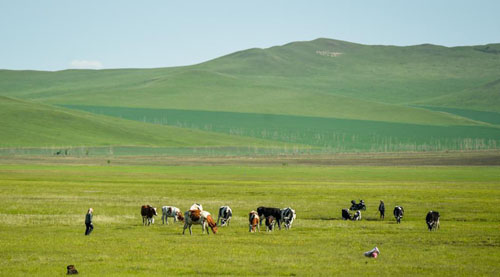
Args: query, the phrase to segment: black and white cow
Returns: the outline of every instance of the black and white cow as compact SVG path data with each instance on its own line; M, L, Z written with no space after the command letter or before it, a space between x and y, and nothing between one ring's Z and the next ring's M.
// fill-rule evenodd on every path
M143 225L147 225L154 224L154 216L158 215L157 214L156 208L153 207L149 205L143 205L141 208L141 213L143 221Z
M426 221L429 231L439 229L439 220L440 216L439 212L435 211L429 211L426 216Z
M352 220L356 221L361 220L361 213L359 210L357 211L356 212L352 218Z
M281 220L285 225L285 229L287 229L287 230L291 228L294 220L295 220L296 216L296 212L290 207L286 207L288 208L281 209Z
M218 217L217 221L217 225L224 226L226 225L229 226L230 221L232 217L232 211L230 207L228 206L221 206L219 209ZM220 221L220 225L219 224L219 219Z
M345 220L351 220L351 216L348 209L346 208L344 209L342 209L342 219Z
M395 217L398 224L400 223L402 218L403 218L404 212L404 211L403 207L399 206L396 206L393 211L394 217Z
M262 225L262 220L263 220L270 216L274 216L273 217L276 221L280 230L281 230L281 211L279 208L263 207L262 206L257 208L257 212L260 218L260 225Z

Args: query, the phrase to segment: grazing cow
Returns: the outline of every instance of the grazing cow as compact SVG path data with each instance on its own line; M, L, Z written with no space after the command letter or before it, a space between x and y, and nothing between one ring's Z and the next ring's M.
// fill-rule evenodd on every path
M154 217L152 217L157 215L157 213L156 208L153 207L149 205L143 205L141 208L141 213L143 221L143 225L147 225L154 224Z
M351 220L351 216L348 209L346 208L344 209L342 209L342 218L345 220Z
M359 210L357 211L356 212L352 218L352 220L356 221L361 220L361 213Z
M291 207L287 207L287 208L281 210L281 220L285 225L285 229L290 229L294 220L296 217L296 212Z
M439 220L440 216L439 212L435 211L429 211L426 216L426 221L429 231L439 229Z
M180 221L184 221L184 218L179 208L171 206L163 206L162 209L162 222L164 225L165 221L168 225L168 217L173 217L175 223L178 219Z
M190 210L186 212L185 213L185 222L183 232L183 236L184 234L186 229L189 228L190 235L192 235L192 225L201 225L202 229L202 234L206 231L209 236L209 232L208 227L210 227L213 233L216 234L217 232L217 228L216 224L211 215L209 212L200 210Z
M249 214L249 232L255 232L257 228L260 233L260 228L259 221L260 221L258 213L255 211L251 211Z
M281 230L281 210L278 208L261 207L263 206L257 208L257 212L260 218L260 225L262 225L262 220L263 220L270 216L273 216L276 221L277 221L279 229Z
M398 224L400 223L403 216L404 215L404 211L403 207L399 206L396 206L394 209L393 213L395 218L396 218Z
M275 225L277 220L276 219L274 216L270 215L265 218L266 230L268 232L273 231Z
M232 217L232 211L230 207L228 206L221 206L219 209L218 217L217 221L217 225L221 226L229 225L230 221ZM221 220L220 223L220 225L219 224L219 220Z

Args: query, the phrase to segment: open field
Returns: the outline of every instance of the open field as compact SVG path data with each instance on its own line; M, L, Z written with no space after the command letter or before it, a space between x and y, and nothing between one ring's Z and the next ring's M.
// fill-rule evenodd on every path
M358 273L389 275L419 275L474 276L499 274L500 244L500 167L411 166L399 167L262 165L186 166L104 165L56 165L18 164L2 158L0 168L0 246L0 276L10 276L34 274L49 276L64 274L66 265L73 264L84 275L154 275L158 276L188 274L223 275L353 275ZM202 203L205 209L214 213L220 205L231 205L234 215L230 227L221 228L218 235L202 236L200 228L193 227L193 236L182 236L181 224L160 225L157 217L155 226L145 227L141 225L140 206L147 203L157 206L174 205L186 210L194 202ZM247 213L261 205L296 208L297 220L291 230L248 234ZM368 208L361 222L347 222L340 220L340 210L348 206L350 199L366 200ZM426 212L432 209L441 212L441 229L436 232L428 232L424 221ZM84 236L84 214L89 207L93 207L95 230L89 238ZM406 213L402 223L398 226L390 215L394 205L403 205ZM385 221L377 220L376 207L380 198L385 201L388 215ZM361 254L377 245L382 252L378 259L367 259Z

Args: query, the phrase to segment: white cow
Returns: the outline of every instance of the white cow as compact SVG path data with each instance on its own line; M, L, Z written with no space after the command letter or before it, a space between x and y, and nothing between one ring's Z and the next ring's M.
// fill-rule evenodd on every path
M190 235L192 235L192 225L201 225L202 229L202 235L206 230L208 235L209 233L208 228L209 226L214 234L218 233L217 232L217 229L216 224L212 217L210 213L206 211L196 210L190 210L186 212L185 213L185 222L183 232L183 236L184 234L186 229L189 228Z
M163 224L167 223L168 225L168 217L173 217L175 223L177 220L184 221L184 217L183 217L181 212L179 208L171 206L163 206L162 209L162 222Z

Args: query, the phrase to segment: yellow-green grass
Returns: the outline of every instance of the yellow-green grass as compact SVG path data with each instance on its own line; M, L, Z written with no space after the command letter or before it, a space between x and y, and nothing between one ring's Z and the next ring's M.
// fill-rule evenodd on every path
M498 276L500 252L500 234L498 230L500 219L500 167L312 167L290 166L254 167L236 166L74 166L0 165L0 245L0 275L11 276L33 274L45 276L64 274L66 265L73 264L84 275L207 275L347 275L360 274L401 275L491 275ZM220 205L230 205L235 213L230 227L222 227L217 235L202 235L199 226L194 226L192 236L181 236L182 224L161 225L157 216L155 226L143 227L139 213L141 205L173 205L185 210L194 202L202 203L206 210L215 213ZM297 211L297 220L291 230L248 234L247 213L261 205L282 207L291 206ZM368 208L360 222L348 222L340 220L340 211L349 205L349 200L362 198L366 201ZM429 209L441 212L441 229L435 232L428 232L423 218ZM84 237L84 213L93 206L95 230L89 237ZM401 224L397 226L390 214L394 205L402 205L407 212ZM385 200L387 211L385 221L378 220L376 208L380 199ZM376 245L382 251L378 259L366 259L362 254Z

